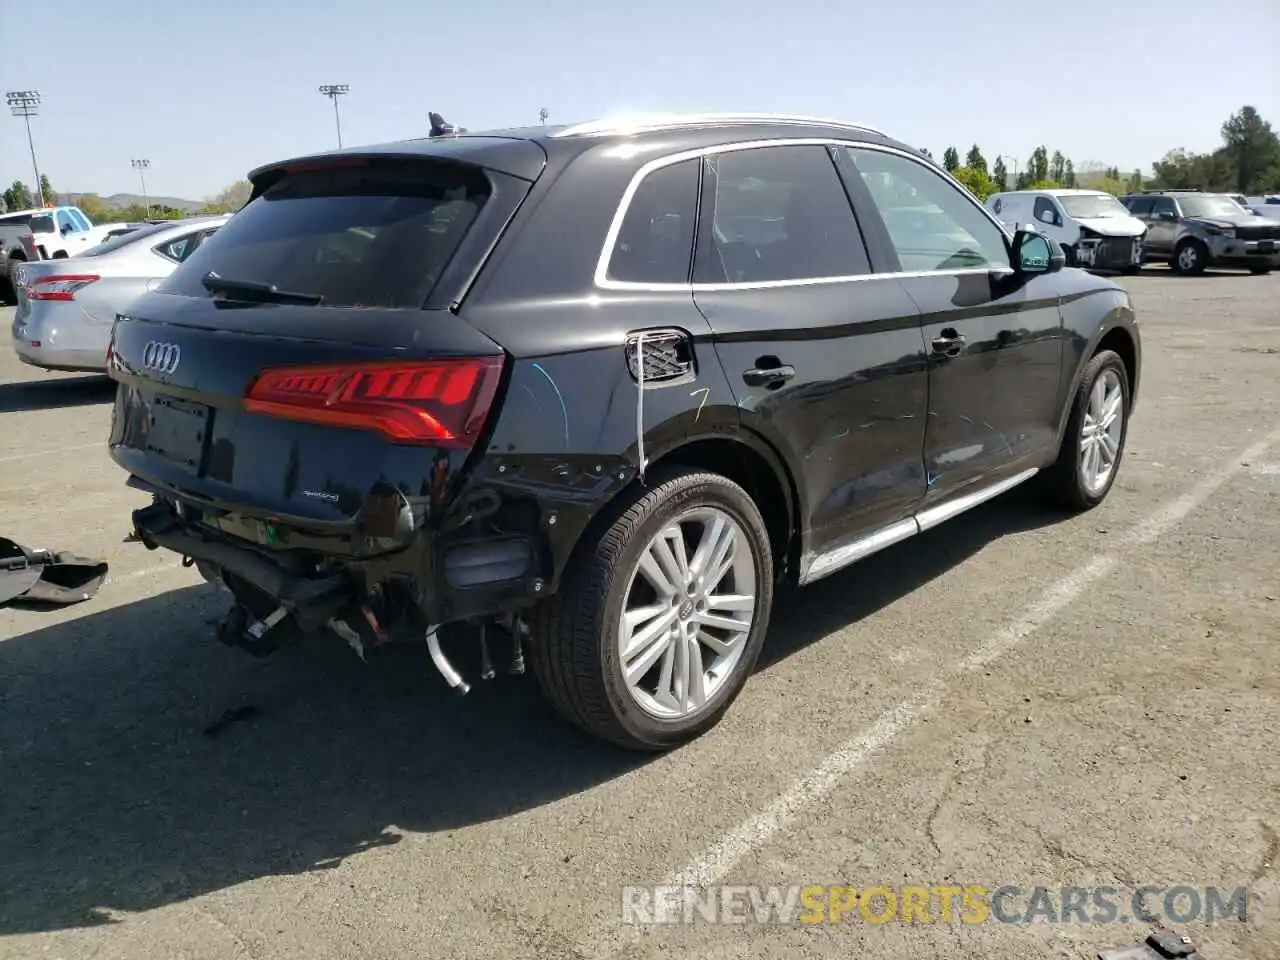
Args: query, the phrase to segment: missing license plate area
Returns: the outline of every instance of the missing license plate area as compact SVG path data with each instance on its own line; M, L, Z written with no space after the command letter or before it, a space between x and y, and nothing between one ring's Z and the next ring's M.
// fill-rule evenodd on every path
M210 420L209 407L158 395L152 403L145 449L196 474L201 469Z

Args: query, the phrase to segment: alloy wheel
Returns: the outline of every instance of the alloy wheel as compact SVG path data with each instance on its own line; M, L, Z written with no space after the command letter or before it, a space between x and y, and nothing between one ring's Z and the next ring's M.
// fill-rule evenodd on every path
M1103 370L1094 382L1082 422L1080 444L1080 476L1082 484L1091 495L1096 495L1107 487L1120 456L1124 425L1124 391L1117 371L1108 368Z
M641 553L626 590L618 631L619 659L625 688L641 710L661 720L679 720L696 714L714 697L740 664L756 614L756 548L739 522L723 509L707 506L686 511L663 526Z

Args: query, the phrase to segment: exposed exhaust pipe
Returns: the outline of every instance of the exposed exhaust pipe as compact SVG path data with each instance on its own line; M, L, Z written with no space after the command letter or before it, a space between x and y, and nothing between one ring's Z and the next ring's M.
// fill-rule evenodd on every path
M426 640L430 655L436 667L449 685L460 695L465 695L469 692L470 687L448 660L444 654L439 644L438 634L439 626L431 626L426 633Z

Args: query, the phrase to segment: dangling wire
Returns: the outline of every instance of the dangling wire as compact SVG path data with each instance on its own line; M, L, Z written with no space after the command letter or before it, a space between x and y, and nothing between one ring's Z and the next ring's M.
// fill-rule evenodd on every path
M637 444L637 453L639 464L639 477L642 484L644 483L647 462L644 447L644 417L643 410L645 386L645 358L644 349L645 335L642 331L638 336L636 344L637 358L637 376L638 384L636 414Z

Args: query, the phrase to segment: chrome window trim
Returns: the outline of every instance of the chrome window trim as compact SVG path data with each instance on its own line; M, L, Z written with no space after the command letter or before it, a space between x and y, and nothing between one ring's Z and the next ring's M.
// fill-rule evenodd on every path
M610 224L594 272L593 283L598 289L631 292L712 292L757 289L768 289L854 282L879 279L1000 273L1013 274L1012 265L1003 268L966 268L932 271L902 271L835 277L807 278L766 281L710 283L678 283L619 281L608 278L608 268L623 224L635 194L646 177L658 170L687 160L704 158L730 152L781 146L807 146L842 147L881 152L905 158L948 182L992 224L1008 243L1012 237L1008 229L955 179L943 169L908 151L885 145L826 137L808 138L778 138L720 144L677 152L648 161L636 171L624 192Z

